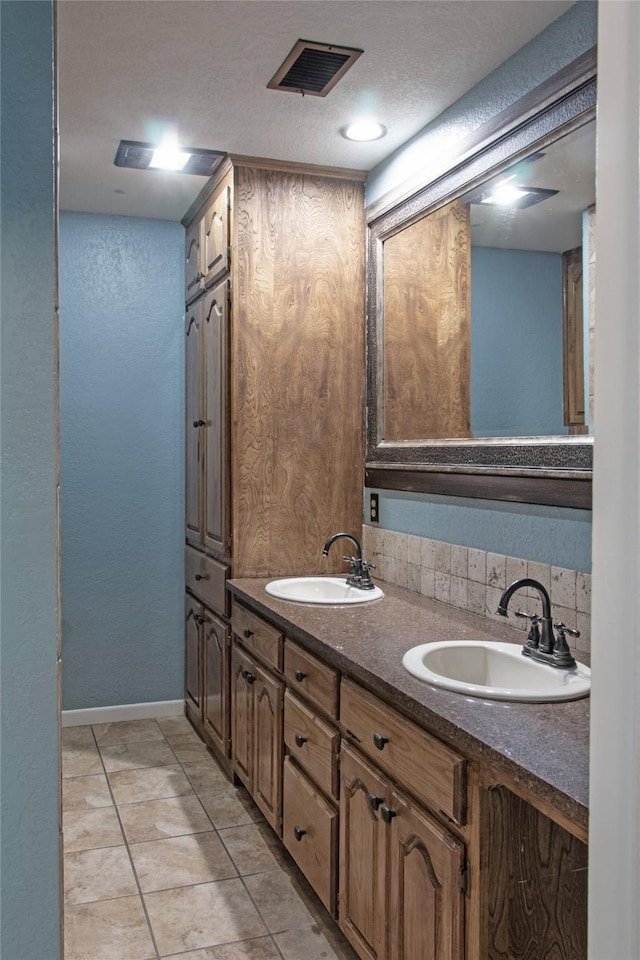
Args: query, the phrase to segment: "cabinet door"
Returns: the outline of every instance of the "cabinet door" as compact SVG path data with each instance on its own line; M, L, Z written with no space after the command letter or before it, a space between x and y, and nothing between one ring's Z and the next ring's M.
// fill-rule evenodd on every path
M206 294L203 303L202 325L203 329L204 433L205 452L204 457L204 544L222 558L229 557L229 526L230 522L229 501L229 422L228 375L229 282L225 281Z
M461 880L465 862L465 847L433 818L394 792L390 805L390 868L389 953L391 960L464 960L463 931L464 906Z
M245 655L237 646L233 645L231 653L231 729L233 770L252 794L253 792L253 743L254 739L253 716L253 686L257 680L254 662Z
M202 325L201 320L201 304L197 304L187 313L185 321L185 381L186 385L185 408L185 436L186 458L185 493L185 508L186 540L201 547L203 536L203 497L204 441L202 413L201 352Z
M381 818L380 809L388 800L389 790L387 782L344 743L341 755L340 848L339 925L361 957L373 960L386 960L386 857L388 828Z
M194 299L201 291L203 278L201 252L202 219L198 218L186 231L185 240L185 300L188 302Z
M199 720L202 715L201 676L202 652L202 632L201 628L203 615L203 606L187 594L185 606L185 646L186 652L185 675L185 697L187 706L195 713Z
M229 628L210 611L205 609L202 641L203 657L203 722L206 733L210 736L223 756L228 756L229 744Z
M283 704L284 684L272 677L256 665L254 669L257 677L254 687L254 767L253 796L255 801L273 828L280 834L282 801L283 739Z
M226 185L212 200L205 212L203 219L203 259L204 285L206 286L214 282L229 270L229 225L230 203L230 186Z

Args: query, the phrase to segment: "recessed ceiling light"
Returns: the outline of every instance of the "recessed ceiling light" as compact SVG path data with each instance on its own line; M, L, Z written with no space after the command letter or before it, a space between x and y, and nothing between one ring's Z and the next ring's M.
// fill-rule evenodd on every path
M121 140L114 161L115 166L127 167L140 170L166 170L208 177L212 175L225 157L225 152L198 148L172 146L141 142Z
M341 132L345 138L355 141L370 141L382 138L386 135L387 129L384 125L376 121L369 119L363 119L352 123L345 127Z
M498 184L489 192L469 202L519 209L525 209L557 194L558 190L534 187L518 187L514 184L503 182Z

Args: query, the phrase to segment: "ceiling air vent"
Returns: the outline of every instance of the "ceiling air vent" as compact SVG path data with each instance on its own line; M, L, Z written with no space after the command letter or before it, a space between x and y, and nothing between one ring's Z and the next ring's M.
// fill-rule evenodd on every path
M362 50L302 40L298 40L285 60L267 86L272 89L321 97L326 96L363 52Z

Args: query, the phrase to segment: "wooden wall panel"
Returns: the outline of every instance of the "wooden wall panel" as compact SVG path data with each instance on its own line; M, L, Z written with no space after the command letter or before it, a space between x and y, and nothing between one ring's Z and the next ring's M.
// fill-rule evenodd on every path
M339 547L327 562L320 557L327 536L342 529L359 535L362 519L364 348L364 220L362 184L305 175L241 167L236 170L234 236L232 419L234 576L263 576L332 572L345 569Z
M383 439L391 441L470 437L470 229L468 205L455 200L384 241L384 335L382 339L384 392Z

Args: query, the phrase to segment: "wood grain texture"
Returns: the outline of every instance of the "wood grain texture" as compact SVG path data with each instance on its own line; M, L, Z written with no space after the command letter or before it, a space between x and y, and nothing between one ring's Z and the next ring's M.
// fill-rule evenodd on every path
M384 385L383 440L392 441L470 437L470 228L468 204L454 201L387 238L384 243L384 290L380 305L383 312L382 371Z
M233 347L232 452L234 576L270 576L289 573L305 574L345 569L337 552L324 562L320 554L327 536L342 529L359 535L362 519L364 344L364 224L362 184L305 175L244 167L237 170L234 194Z
M338 795L338 762L339 734L336 728L329 726L316 714L287 690L284 699L284 742L289 753L327 795L336 799Z
M315 787L290 759L286 758L284 762L283 793L283 842L331 915L335 915L337 868L338 813L335 807L328 803Z
M203 398L204 476L203 543L205 548L220 559L230 559L230 504L229 451L230 434L229 411L228 350L229 312L229 283L225 280L204 295L202 306Z
M231 186L231 175L229 174L222 185L212 197L203 214L202 240L203 280L204 285L208 286L224 275L229 269L229 252L230 248L229 229Z
M185 699L200 720L202 716L201 677L201 656L202 636L199 621L203 614L203 606L186 593L185 607Z
M571 433L585 433L585 393L584 370L583 321L583 255L582 246L562 253L563 297L563 392L564 424L572 428Z
M254 728L253 732L254 758L253 797L268 822L280 836L281 830L282 805L283 735L283 706L284 684L254 664L255 683L252 688L254 699Z
M484 904L481 956L487 960L587 960L587 850L586 846L504 787L496 787L482 793L483 838L480 870Z
M232 642L231 653L231 678L230 683L231 717L232 761L234 772L245 785L251 794L253 790L254 757L253 742L253 711L254 701L251 683L247 683L246 674L252 672L254 661Z
M464 919L463 896L460 886L461 873L465 860L464 846L428 814L411 804L398 792L391 797L391 808L396 814L391 822L389 866L390 874L390 903L389 956L391 960L460 960L464 955L463 923Z
M202 427L193 425L201 419L202 399L201 353L202 349L202 312L201 303L197 302L188 310L185 319L185 514L186 540L198 546L202 544L203 514L203 455Z
M386 865L387 859L387 827L370 805L369 797L380 798L380 802L388 798L389 784L358 755L343 742L341 753L340 845L339 925L360 956L369 960L386 960L387 904Z
M339 676L338 672L292 641L288 638L285 642L284 659L284 672L286 680L291 688L334 719L338 718L339 690Z
M208 736L213 742L218 753L224 756L228 755L230 738L229 733L230 720L229 713L229 702L230 628L205 608L204 613L202 652L203 660L203 725Z

